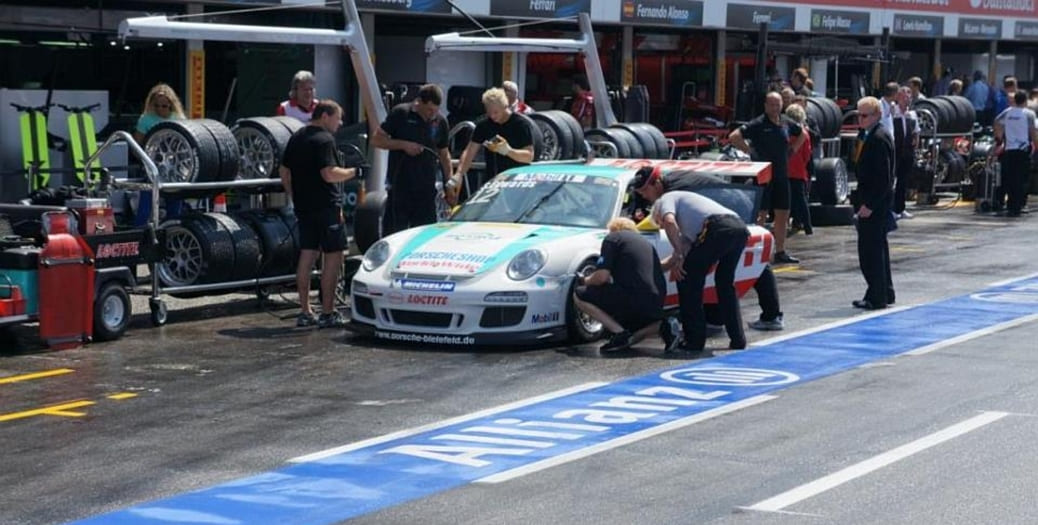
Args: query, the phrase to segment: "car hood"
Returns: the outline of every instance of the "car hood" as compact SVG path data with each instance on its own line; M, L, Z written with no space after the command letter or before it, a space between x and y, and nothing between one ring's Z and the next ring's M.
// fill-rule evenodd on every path
M557 240L588 233L593 230L587 228L505 223L455 222L433 224L418 228L395 254L390 266L392 272L437 276L471 277L481 274L509 261L517 254L524 250Z

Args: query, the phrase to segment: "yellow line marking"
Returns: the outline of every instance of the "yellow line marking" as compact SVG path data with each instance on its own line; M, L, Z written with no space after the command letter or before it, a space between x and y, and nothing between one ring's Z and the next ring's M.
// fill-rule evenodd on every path
M44 378L67 374L75 371L73 369L63 368L34 373L11 376L0 378L0 384L5 384Z
M785 266L772 269L773 273L788 273L801 272L805 273L810 271L808 270L803 270L800 266L796 265L790 266Z
M138 394L126 392L115 394L105 396L109 399L114 400L121 400L133 398L138 396Z
M77 408L95 405L94 401L81 400L32 410L0 415L0 422L15 420L44 415L68 417L83 417L87 413L73 410Z
M917 248L904 246L890 246L890 252L923 252L928 251L921 248Z

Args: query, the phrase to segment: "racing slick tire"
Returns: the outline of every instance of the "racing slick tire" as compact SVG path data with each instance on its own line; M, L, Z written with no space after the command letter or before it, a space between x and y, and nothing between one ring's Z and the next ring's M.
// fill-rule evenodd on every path
M615 158L631 158L631 151L628 142L621 135L621 131L614 128L594 128L585 132L585 138L590 141L610 143L616 147ZM614 156L612 152L608 151L604 148L596 148L592 146L596 157L607 158L611 158Z
M627 143L627 146L630 151L630 158L641 159L648 158L639 139L636 134L629 129L620 127L610 127L609 129L614 130L619 138Z
M127 331L132 315L132 303L123 282L119 280L112 280L105 284L95 298L93 313L93 338L97 341L110 341L118 339Z
M157 165L159 180L166 183L189 182L205 182L220 181L225 172L221 165L221 149L213 135L205 125L196 120L171 120L158 123L148 133L144 142L144 151Z
M213 214L193 214L168 222L161 227L165 232L166 245L163 260L158 263L156 271L164 287L189 286L199 284L226 282L234 272L235 249L232 235ZM186 294L180 295L174 294L175 297L191 297L195 295Z
M811 185L810 194L810 200L825 205L834 205L843 203L849 195L849 177L846 165L842 158L833 157L822 159L816 163L814 179Z
M261 277L267 277L294 274L298 254L298 246L292 231L278 213L260 210L248 210L238 214L235 218L240 223L246 224L255 231L260 241L262 255L257 274Z
M669 158L669 148L666 138L661 131L652 124L641 122L634 123L618 123L611 127L626 129L635 136L641 145L644 158L649 159L665 159Z
M239 120L232 130L234 136L241 154L239 176L243 179L262 179L279 177L278 169L282 155L293 132L279 121L269 117L254 117Z
M936 184L951 184L958 183L964 180L967 170L966 162L963 156L952 150L945 150L939 154L936 170Z
M540 128L529 116L518 113L513 114L524 122L529 127L531 134L532 142L534 149L534 160L550 160L548 159L543 159L544 150L543 135Z
M604 334L605 330L601 323L580 311L576 306L573 300L573 296L577 285L574 278L567 298L566 319L567 329L570 340L576 343L587 343L598 339ZM596 259L587 259L582 262L578 268L577 273L586 276L590 275L596 268Z
M367 193L363 202L357 207L354 217L354 239L359 253L363 254L382 237L383 229L383 219L385 211L387 193L382 191Z
M210 213L209 215L220 224L223 229L231 236L234 248L234 256L232 270L228 280L237 281L255 279L258 275L262 259L262 254L260 240L256 232L247 222L237 220L229 215L217 213Z
M237 141L230 129L222 123L218 121L210 119L200 119L197 122L207 129L212 136L216 144L220 160L220 170L218 176L220 181L227 181L234 180L238 175L241 158L241 153L238 147Z
M273 120L278 122L290 132L290 135L295 133L307 125L293 117L285 116L275 116L270 118Z
M543 140L542 153L536 160L562 160L574 158L574 151L575 139L572 128L565 120L567 118L574 119L570 114L557 110L542 111L529 114L530 119L534 122L542 133Z
M824 97L807 97L807 110L808 116L814 120L819 128L819 133L823 139L838 137L839 135L843 120L843 113L839 106L832 100Z

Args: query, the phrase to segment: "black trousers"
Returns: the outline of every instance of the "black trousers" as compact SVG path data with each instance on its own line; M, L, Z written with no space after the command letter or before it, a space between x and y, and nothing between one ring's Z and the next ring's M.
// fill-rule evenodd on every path
M703 305L703 291L706 277L712 265L717 264L714 277L720 313L733 348L745 348L746 339L734 283L735 271L740 262L749 234L745 225L738 217L725 216L713 221L708 220L707 233L704 239L687 254L683 266L685 278L678 282L679 306L687 350L698 351L705 347L706 335L706 321Z
M807 194L807 181L792 178L789 180L790 186L790 214L795 223L799 223L804 229L806 233L812 233L813 230L812 226Z
M383 226L384 236L410 228L437 222L435 197L437 196L435 190L427 191L397 191L391 188L388 192Z
M775 319L782 314L780 305L776 279L769 263L765 268L761 275L754 284L754 289L758 297L758 303L762 311L760 319L770 321Z
M868 220L859 218L857 225L858 238L857 243L859 265L866 282L867 287L864 299L877 306L884 306L895 302L895 298L891 275L889 251L887 236L889 225L889 212L885 211L880 212L875 210Z
M914 165L914 158L911 156L905 156L897 159L895 166L895 171L896 183L895 187L893 209L894 213L900 214L905 211L907 194L909 188L912 172Z
M1000 160L1001 164L1001 184L996 190L993 203L996 209L1000 209L1004 200L1006 200L1006 211L1012 214L1018 214L1026 204L1027 198L1027 184L1030 174L1030 152L1025 150L1011 150L1003 153Z

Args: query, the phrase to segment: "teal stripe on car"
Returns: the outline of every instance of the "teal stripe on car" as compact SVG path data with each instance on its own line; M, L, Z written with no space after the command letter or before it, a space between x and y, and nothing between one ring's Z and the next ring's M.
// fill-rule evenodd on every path
M441 222L426 226L416 235L405 244L391 262L390 268L396 268L400 261L407 256L413 253L424 244L441 235L464 223L445 222Z
M510 244L496 254L479 269L478 273L482 273L499 264L505 263L524 250L536 247L544 243L571 236L587 233L589 229L585 228L552 226L543 226L533 231L527 236Z

